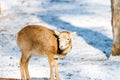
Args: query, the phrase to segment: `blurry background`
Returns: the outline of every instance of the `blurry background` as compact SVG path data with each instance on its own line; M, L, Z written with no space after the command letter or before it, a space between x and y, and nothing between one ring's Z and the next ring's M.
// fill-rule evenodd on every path
M73 32L73 31L77 32L77 36L73 39L73 48L71 52L63 59L59 61L59 70L62 80L119 80L120 78L119 74L120 72L120 61L119 57L110 57L109 61L108 59L107 59L110 55L112 44L113 39L112 35L111 18L111 7L110 0L0 0L1 4L0 25L0 77L3 78L16 78L20 79L19 61L21 54L17 46L15 37L18 31L24 27L24 26L34 24L39 25L43 25L49 28L60 31L68 31ZM29 66L30 75L32 78L39 79L49 79L49 65L47 59L48 58L34 56L31 60Z

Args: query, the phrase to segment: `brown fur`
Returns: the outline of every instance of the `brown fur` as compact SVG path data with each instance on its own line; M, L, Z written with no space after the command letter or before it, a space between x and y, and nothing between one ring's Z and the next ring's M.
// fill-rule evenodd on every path
M45 27L36 25L30 25L25 27L20 31L18 32L17 37L17 41L18 45L21 50L22 54L20 61L20 68L22 80L23 80L25 79L30 80L30 78L28 70L28 63L32 53L34 55L48 56L48 58L50 66L50 80L54 80L54 68L55 66L55 70L56 80L60 80L59 74L58 71L58 57L62 57L65 56L71 49L72 47L71 40L70 43L69 47L64 50L61 51L58 47L59 43L58 45L58 39L56 35L55 34L54 30L49 29Z

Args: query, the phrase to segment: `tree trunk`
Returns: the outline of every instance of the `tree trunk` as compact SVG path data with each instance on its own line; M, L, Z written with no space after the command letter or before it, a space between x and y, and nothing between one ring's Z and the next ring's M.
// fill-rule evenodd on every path
M115 56L120 55L120 0L111 0L111 4L112 16L112 23L113 37L113 42L112 51L111 52L113 56Z
M1 0L0 1L0 15L1 13Z

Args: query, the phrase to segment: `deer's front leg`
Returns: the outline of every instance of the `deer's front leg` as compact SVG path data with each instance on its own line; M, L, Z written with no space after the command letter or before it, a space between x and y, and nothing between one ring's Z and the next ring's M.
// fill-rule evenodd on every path
M61 80L59 75L58 68L58 58L55 58L54 60L55 66L55 70L56 80Z
M48 56L49 63L50 67L50 80L54 80L54 60L53 56Z

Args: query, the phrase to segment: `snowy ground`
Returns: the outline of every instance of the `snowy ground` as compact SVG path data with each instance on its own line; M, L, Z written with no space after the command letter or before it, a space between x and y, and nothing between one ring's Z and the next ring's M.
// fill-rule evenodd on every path
M61 31L65 30L69 31L73 31L77 32L77 36L73 39L73 48L71 52L64 58L66 59L59 60L59 72L61 76L62 80L120 80L120 57L117 57L110 56L110 53L112 44L112 30L110 20L111 22L111 19L110 0L2 0L1 5L2 3L2 10L3 12L0 16L0 70L0 77L3 78L20 78L19 61L21 55L19 50L16 44L15 38L15 34L22 28L26 25L31 24L35 24L47 26L49 28ZM30 76L33 78L40 78L45 79L43 80L49 79L49 67L48 63L47 58L41 57L43 58L37 57L36 56L31 59L29 67L30 72ZM108 60L109 55L110 57Z

